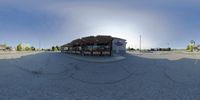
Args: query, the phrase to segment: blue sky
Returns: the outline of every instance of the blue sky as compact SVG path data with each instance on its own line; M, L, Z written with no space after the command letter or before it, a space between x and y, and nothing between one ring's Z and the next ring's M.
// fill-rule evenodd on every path
M74 39L84 36L93 35L110 35L116 37L120 37L126 39L128 43L127 45L131 47L138 48L139 46L139 35L142 35L142 48L161 47L167 47L168 42L172 48L185 48L190 40L194 40L200 45L200 2L196 0L169 0L165 1L161 0L41 0L27 0L11 0L13 1L5 0L0 0L0 43L6 43L9 45L14 46L20 43L28 43L38 48L40 40L41 48L48 48L54 45L62 45L69 42Z

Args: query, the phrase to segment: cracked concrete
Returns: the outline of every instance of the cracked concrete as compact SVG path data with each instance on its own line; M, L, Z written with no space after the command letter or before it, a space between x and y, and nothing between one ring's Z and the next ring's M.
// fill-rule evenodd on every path
M160 54L145 54L141 55L129 54L126 55L126 59L121 61L108 63L102 63L88 62L72 59L64 54L59 53L47 52L43 52L32 55L28 55L24 54L20 57L11 59L3 59L3 56L1 54L0 67L0 99L3 100L68 100L167 100L171 99L178 100L198 100L200 97L200 77L200 63L194 63L196 60L196 58L189 57L181 58L185 55L177 55L168 53ZM168 60L169 57L173 58L173 60ZM9 55L10 58L14 55Z

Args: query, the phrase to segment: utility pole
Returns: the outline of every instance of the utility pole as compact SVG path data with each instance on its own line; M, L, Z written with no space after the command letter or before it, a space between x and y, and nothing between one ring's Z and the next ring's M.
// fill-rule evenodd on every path
M141 41L142 36L140 34L140 53L141 51L141 43L142 39Z
M170 48L170 43L167 43L168 48Z
M41 43L40 42L40 38L39 40L39 51L40 49Z

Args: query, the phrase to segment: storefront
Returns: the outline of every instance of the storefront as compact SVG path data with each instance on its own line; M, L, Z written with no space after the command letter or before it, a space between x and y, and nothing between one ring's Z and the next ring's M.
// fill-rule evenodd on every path
M126 51L126 40L118 38L114 38L110 36L88 36L90 37L86 37L79 39L74 40L70 43L66 44L62 46L61 47L61 51L65 53L81 55L86 56L111 56L112 54L125 53Z

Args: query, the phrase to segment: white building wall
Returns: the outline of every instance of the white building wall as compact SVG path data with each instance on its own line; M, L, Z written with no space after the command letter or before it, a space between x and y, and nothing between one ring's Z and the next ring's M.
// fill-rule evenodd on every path
M126 40L115 38L114 40L113 38L112 45L112 54L122 54L126 53L126 43L127 45Z

